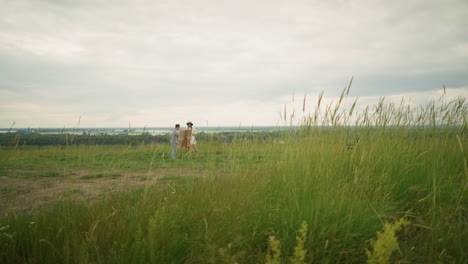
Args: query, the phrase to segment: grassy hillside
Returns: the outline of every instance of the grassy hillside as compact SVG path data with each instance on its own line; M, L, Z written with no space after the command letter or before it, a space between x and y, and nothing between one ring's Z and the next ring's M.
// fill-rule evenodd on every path
M354 114L329 107L319 117L309 116L303 120L303 129L286 132L280 137L243 138L240 134L230 144L207 140L199 142L200 158L183 157L175 162L168 159L170 146L162 144L132 146L4 147L0 150L1 172L4 179L27 178L31 184L45 176L66 181L81 169L91 170L102 178L136 172L150 176L141 178L147 184L130 190L110 194L96 200L64 199L28 213L11 211L0 219L0 262L5 263L273 263L366 263L386 263L467 263L467 189L468 183L466 122L467 104L463 101L420 109L402 109L383 104L378 108ZM152 178L150 171L162 168L185 168L198 173L181 173ZM397 223L398 219L409 221L393 234L389 223ZM359 129L347 126L351 121L361 125ZM391 250L393 239L397 239L395 250ZM321 126L329 121L332 127Z

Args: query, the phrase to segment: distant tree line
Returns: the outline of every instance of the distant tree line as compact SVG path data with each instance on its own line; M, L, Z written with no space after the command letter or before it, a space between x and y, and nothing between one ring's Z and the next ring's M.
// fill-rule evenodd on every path
M0 146L16 146L20 145L39 146L57 145L61 146L70 145L119 145L123 144L128 145L135 145L157 143L165 143L169 144L170 140L170 135L152 135L148 133L143 133L140 135L128 135L124 134L112 135L105 134L97 135L92 135L84 132L83 134L70 134L66 133L58 134L48 134L20 132L16 132L12 133L0 133ZM278 137L281 132L245 132L241 133L235 132L207 133L201 133L197 134L197 140L210 142L223 143L230 143L234 140L253 140L251 139L266 140L272 137Z
M29 133L5 133L0 135L0 145L4 146L21 145L41 146L52 145L114 145L127 144L129 145L144 144L162 142L169 142L168 136L162 135L153 136L146 133L139 135L127 135L123 134L115 135L109 135L105 134L99 135L91 135L86 133L80 134L51 134Z

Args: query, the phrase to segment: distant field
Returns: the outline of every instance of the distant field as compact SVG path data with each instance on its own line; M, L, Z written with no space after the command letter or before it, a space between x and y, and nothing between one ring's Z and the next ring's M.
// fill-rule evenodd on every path
M418 116L411 120L388 118L388 125L364 125L358 129L339 124L326 130L312 117L304 122L303 129L284 132L274 137L244 137L238 134L229 142L220 142L207 139L199 141L200 157L185 156L183 152L176 162L169 159L170 145L161 143L133 146L123 145L55 146L35 147L12 145L0 148L1 184L0 263L388 263L468 263L467 192L468 182L466 105L464 101L455 112L427 109L427 120L413 125ZM385 120L376 109L370 123ZM337 122L332 109L328 115L330 122ZM431 115L439 125L431 126Z

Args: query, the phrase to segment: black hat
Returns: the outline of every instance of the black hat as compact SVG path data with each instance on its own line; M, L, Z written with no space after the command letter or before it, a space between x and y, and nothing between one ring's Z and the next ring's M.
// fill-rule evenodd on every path
M193 124L190 120L189 123L188 121L186 125L190 125L189 124L193 125Z

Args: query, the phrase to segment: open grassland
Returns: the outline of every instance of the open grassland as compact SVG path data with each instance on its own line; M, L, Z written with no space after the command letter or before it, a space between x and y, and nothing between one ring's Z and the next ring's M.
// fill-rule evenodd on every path
M24 212L24 206L2 206L3 214L0 220L0 263L11 263L366 263L466 263L468 239L467 210L468 198L466 194L468 183L466 121L467 106L463 101L458 111L444 117L445 111L434 111L434 126L412 125L409 115L400 120L403 124L395 126L396 118L389 116L389 125L369 126L365 122L376 123L377 118L388 120L381 114L376 114L370 122L364 115L359 129L338 124L340 112L333 114L333 109L323 114L334 126L324 127L312 116L304 120L303 129L287 131L279 137L244 139L241 134L230 143L218 143L215 139L199 142L200 158L182 156L177 162L169 160L170 146L158 144L131 146L3 147L0 152L2 182L27 182L31 187L47 179L57 182L73 194L50 203L42 203L39 209ZM108 184L120 182L128 186L113 192L102 191L95 199L78 199L87 192L73 185L73 181L82 183L88 181ZM10 203L28 191L6 185L1 188L2 199ZM431 123L432 112L428 109L426 122ZM132 184L137 180L143 184Z

